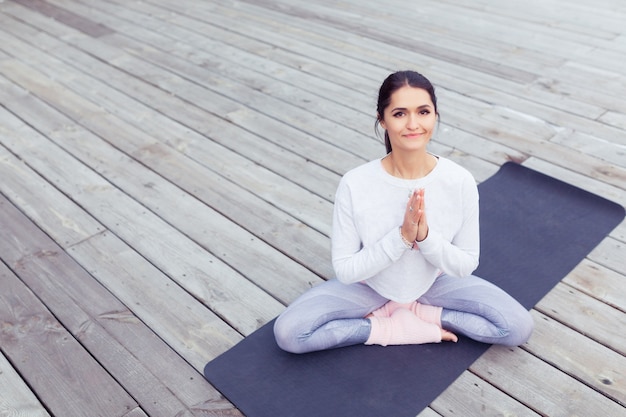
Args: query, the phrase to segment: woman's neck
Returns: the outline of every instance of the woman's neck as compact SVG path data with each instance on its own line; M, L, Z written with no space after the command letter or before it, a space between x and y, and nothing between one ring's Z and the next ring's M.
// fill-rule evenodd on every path
M396 177L406 179L417 179L422 178L429 174L434 168L437 162L435 156L426 152L422 153L402 154L392 152L383 159L383 165L388 173Z

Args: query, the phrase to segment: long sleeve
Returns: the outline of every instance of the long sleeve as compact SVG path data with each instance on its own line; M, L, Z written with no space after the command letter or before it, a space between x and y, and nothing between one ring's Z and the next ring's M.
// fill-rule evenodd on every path
M473 179L468 179L464 185L461 210L463 218L461 226L451 241L446 240L437 230L431 229L427 238L418 244L424 258L450 276L463 277L470 275L478 266L480 249L479 212L478 190Z
M332 240L332 261L337 278L342 282L348 284L365 280L377 274L399 259L407 250L400 236L398 227L395 227L371 244L364 246L360 235L355 224L353 203L350 189L346 181L341 181L336 194L333 217Z
M359 282L365 283L387 298L400 302L414 301L427 290L442 271L455 276L467 276L477 267L479 250L478 213L478 197L476 184L470 173L451 161L440 157L435 169L426 177L414 180L405 180L391 176L383 169L378 159L349 171L341 180L337 190L333 215L332 240L332 262L337 278L342 282L348 284ZM419 250L409 250L402 241L399 230L403 220L408 196L413 189L425 188L425 206L430 235L419 246Z

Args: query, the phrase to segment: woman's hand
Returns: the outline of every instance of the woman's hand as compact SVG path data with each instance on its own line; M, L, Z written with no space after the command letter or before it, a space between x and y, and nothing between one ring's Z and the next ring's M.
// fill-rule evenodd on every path
M426 218L424 199L424 189L422 188L413 192L407 203L404 219L401 229L401 232L405 239L410 242L419 242L425 239L428 234L428 226Z

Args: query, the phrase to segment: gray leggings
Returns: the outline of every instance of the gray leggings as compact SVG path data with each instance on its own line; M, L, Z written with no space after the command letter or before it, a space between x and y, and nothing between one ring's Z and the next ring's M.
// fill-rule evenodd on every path
M364 343L368 339L370 332L370 321L364 317L385 304L388 300L366 285L361 283L346 285L333 278L309 290L292 303L277 319L274 326L274 331L277 343L284 350L295 353L302 353ZM429 290L416 301L425 304L443 307L441 319L443 328L484 343L516 346L525 343L529 338L533 328L533 322L530 313L514 299L501 289L485 280L475 276L460 278L443 275L438 277Z

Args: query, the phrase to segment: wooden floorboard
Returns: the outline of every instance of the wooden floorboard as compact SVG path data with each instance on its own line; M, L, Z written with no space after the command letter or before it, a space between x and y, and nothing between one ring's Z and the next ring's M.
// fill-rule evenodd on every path
M0 415L55 416L236 416L242 414L202 377L203 365L279 314L296 296L333 275L330 259L330 224L335 187L344 172L385 152L373 129L377 87L389 72L410 67L424 73L437 85L442 121L430 149L467 167L481 183L504 163L513 160L626 206L626 77L623 67L626 50L626 8L618 0L497 2L493 0L392 1L197 0L5 0L0 2L0 229ZM506 415L531 416L626 415L626 337L618 329L626 328L626 225L624 221L531 311L537 327L529 343L517 348L492 347L418 416L423 417Z

